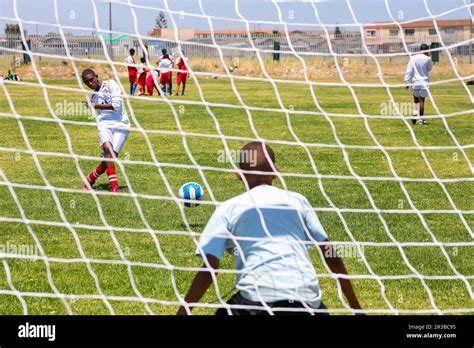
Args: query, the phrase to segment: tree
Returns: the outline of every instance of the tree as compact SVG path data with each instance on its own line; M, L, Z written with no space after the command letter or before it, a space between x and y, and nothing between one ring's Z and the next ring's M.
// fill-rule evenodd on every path
M5 28L4 29L6 38L8 45L9 48L16 48L21 36L21 32L19 24L5 24Z
M5 29L4 29L6 37L9 38L18 38L21 34L19 24L5 24Z
M165 15L161 10L159 14L159 15L155 20L155 28L166 28L168 27L167 22Z
M342 33L339 26L337 25L336 24L335 31L335 37L339 37L343 34Z

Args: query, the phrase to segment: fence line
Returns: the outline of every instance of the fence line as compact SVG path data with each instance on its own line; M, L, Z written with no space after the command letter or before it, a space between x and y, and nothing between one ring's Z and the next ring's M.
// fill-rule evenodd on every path
M104 58L104 49L99 38L95 36L77 36L71 35L66 37L68 47L65 46L60 36L55 34L49 34L44 36L34 35L27 36L27 40L32 52L57 56L60 61L66 56L66 49L75 57L88 58ZM328 38L320 34L300 32L290 36L291 44L297 53L320 54L323 59L332 60L328 46ZM255 58L256 54L246 35L215 35L216 43L221 47L225 58ZM252 35L251 39L258 50L263 50L261 57L271 59L276 49L282 58L294 56L284 34L279 34ZM374 54L385 54L390 55L386 58L389 62L406 61L406 52L400 37L379 37L375 39L366 39L369 51ZM360 34L350 33L344 33L337 35L332 35L329 39L335 53L364 60L365 52ZM182 43L181 46L189 58L213 58L217 56L217 49L213 45L212 38L207 37L195 37ZM24 55L9 51L7 49L24 50L21 40L12 36L0 39L0 64L9 65L18 65L24 63ZM130 48L135 48L139 57L143 54L138 38L133 36L121 35L112 39L113 55L116 61L127 56ZM441 37L446 46L454 46L449 51L453 57L461 59L468 58L470 51L469 38L459 35L445 35ZM161 49L165 48L173 55L177 55L177 42L157 38L146 40L148 52L153 64L161 53ZM409 50L413 52L417 51L421 42L431 44L436 37L418 35L412 38L405 37ZM448 49L440 47L439 53L441 62L446 58ZM40 57L40 61L53 63L55 58Z

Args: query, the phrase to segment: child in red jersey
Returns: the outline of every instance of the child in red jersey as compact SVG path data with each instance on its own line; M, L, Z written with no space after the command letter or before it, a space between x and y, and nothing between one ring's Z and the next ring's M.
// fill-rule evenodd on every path
M177 74L177 89L176 96L180 95L179 94L180 86L182 83L182 90L181 95L184 95L188 73L188 59L185 55L184 51L182 51L180 57L178 57L177 62L176 61L179 70L180 70Z
M140 59L141 63L139 70L138 84L139 88L139 96L145 95L145 90L147 75L147 70L145 66L145 57L141 57Z

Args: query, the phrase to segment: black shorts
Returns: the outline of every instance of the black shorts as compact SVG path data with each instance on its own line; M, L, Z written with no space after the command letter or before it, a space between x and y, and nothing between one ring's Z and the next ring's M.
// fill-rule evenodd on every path
M279 301L271 303L266 303L266 306L279 309L272 311L274 315L312 315L310 314L319 315L330 315L325 312L317 312L311 313L307 311L286 311L280 308L308 308L303 303L296 301ZM233 315L255 315L266 316L270 315L270 312L263 308L261 309L257 309L249 308L251 309L241 308L229 308ZM263 306L262 302L256 302L250 301L241 296L239 292L233 296L227 303L233 305L256 306ZM227 308L219 308L215 314L218 315L229 315ZM319 309L326 309L326 308L322 301Z

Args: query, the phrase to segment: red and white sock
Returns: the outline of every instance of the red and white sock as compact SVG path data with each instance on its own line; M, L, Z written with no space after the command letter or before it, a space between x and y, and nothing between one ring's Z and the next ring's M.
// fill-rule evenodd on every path
M116 171L115 167L110 167L106 169L108 177L109 177L110 186L118 186Z
M90 185L93 185L98 177L102 174L104 173L104 169L100 163L96 168L96 169L89 173L88 177L87 179Z

